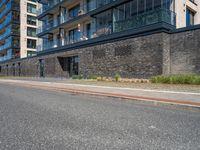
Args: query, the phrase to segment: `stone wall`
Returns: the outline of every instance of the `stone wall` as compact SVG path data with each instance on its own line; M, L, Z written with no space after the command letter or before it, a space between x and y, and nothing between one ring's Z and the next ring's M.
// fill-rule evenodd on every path
M113 76L118 73L123 77L133 78L131 77L140 78L148 78L155 75L166 74L193 73L200 73L200 29L195 30L173 33L166 33L162 32L154 34L132 38L127 39L114 42L111 42L83 48L36 57L15 61L0 64L0 75L17 76L27 76L40 77L40 59L44 59L44 73L45 77L69 77L69 72L63 69L59 58L62 57L79 56L80 61L79 66L79 74L86 76L94 74L94 75Z
M197 30L189 31L171 34L170 43L170 72L171 74L184 73L200 73L200 29Z

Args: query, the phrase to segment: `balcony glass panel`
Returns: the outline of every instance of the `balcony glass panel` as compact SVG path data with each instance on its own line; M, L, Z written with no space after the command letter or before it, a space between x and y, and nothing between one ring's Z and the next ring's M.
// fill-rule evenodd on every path
M6 29L5 27L5 31L1 34L0 35L0 40L4 40L4 39L12 34L19 35L20 33L20 29L19 25L12 25L8 26Z
M0 45L0 51L5 50L11 47L12 43L11 38L7 38L9 39L6 39L4 44L2 45Z
M1 12L0 13L0 18L1 18L6 15L7 12L10 11L11 7L13 10L20 10L19 3L18 3L14 1L9 1L6 5L5 9Z
M4 55L5 56L0 56L0 61L4 61L8 60L12 58L12 49L8 49Z
M2 51L11 48L9 47L19 48L20 46L20 42L19 38L11 37L10 37L6 39L4 43L5 44L0 45L0 51Z

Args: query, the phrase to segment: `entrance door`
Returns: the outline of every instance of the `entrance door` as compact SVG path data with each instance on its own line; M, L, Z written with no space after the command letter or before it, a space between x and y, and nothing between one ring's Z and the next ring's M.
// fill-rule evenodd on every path
M40 68L40 77L44 77L44 60L42 59L39 60Z
M62 68L62 69L65 73L66 71L68 75L68 77L72 77L74 75L78 75L79 73L79 57L77 56L73 56L71 57L59 57L58 59Z
M72 57L68 57L68 70L70 77L74 75L78 75L79 73L79 69L78 71L79 65L79 57L78 56L74 56Z

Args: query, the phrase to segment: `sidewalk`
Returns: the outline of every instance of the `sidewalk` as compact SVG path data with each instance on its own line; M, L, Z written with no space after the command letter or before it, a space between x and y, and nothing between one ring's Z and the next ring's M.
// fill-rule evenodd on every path
M79 84L82 82L78 82L74 83L66 80L65 82L60 82L63 80L59 80L57 83L56 80L42 80L44 81L36 80L16 80L4 79L0 79L0 84L14 84L18 86L23 86L42 89L48 90L59 91L78 93L83 94L87 94L101 96L107 96L112 97L123 98L132 100L145 101L159 103L175 104L178 105L187 106L191 107L191 106L200 108L200 92L197 91L200 89L200 86L191 86L192 88L185 91L185 90L181 91L180 88L177 92L177 90L167 90L164 88L159 89L151 88L153 89L147 88L141 88L121 87L107 86L98 85L98 82L96 82L96 86L93 81L92 85L86 82L86 84ZM114 83L109 83L112 84ZM166 85L161 85L164 86Z

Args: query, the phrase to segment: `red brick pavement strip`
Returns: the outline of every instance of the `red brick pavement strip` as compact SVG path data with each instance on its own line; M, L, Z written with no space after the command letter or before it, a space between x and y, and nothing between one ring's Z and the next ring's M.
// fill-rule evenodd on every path
M18 83L17 86L25 87L30 88L40 89L53 91L57 91L68 92L78 94L84 94L98 96L102 96L118 98L126 99L131 100L141 101L157 103L169 104L174 105L188 107L192 107L199 108L200 110L200 103L187 101L180 101L168 99L156 98L150 97L136 96L132 96L123 94L119 94L108 92L98 92L87 90L74 89L66 87L65 88L61 87L54 87L50 85L44 85L38 84L40 85L35 84L31 84L30 82L28 83ZM2 82L5 83L13 84L15 83L9 82Z

